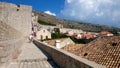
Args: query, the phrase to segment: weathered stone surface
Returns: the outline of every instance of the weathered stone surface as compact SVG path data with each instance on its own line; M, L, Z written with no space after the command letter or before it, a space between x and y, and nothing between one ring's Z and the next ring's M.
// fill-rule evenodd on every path
M43 61L48 59L42 52L42 51L37 48L33 43L24 43L21 49L21 51L22 51L17 60L19 62L23 61L22 62L26 61L30 61L28 62L33 61Z
M19 58L17 58L13 61L11 61L9 65L2 68L54 68L50 63L49 64L47 60L49 59L45 56L47 55L44 55L42 51L36 47L33 43L24 43L20 50L22 51L18 57Z
M27 43L25 39L31 32L32 24L31 26L32 10L31 6L19 5L12 4L10 3L0 2L0 68L41 68L41 66L43 66L42 68L52 68L52 66L48 63L48 59L35 45L31 43ZM22 45L22 49L21 47Z
M12 4L10 3L0 2L0 52L1 50L0 55L0 64L3 63L8 62L8 60L10 60L13 56L15 53L16 52L18 51L22 44L24 40L22 39L26 36L31 32L31 18L32 10L31 6L19 5Z
M32 10L31 6L21 5L17 5L9 3L1 2L0 3L0 9L1 7L2 11L0 11L0 17L1 15L0 21L2 21L2 22L7 24L18 31L20 31L24 36L28 35L31 31L31 19L32 15L31 17L32 11Z
M56 63L61 67L59 68L105 68L105 67L96 63L83 58L82 58L70 53L60 49L58 49L49 45L39 41L37 41L35 39L34 43L39 47L46 51L48 54L49 52L49 54L53 59L55 62Z

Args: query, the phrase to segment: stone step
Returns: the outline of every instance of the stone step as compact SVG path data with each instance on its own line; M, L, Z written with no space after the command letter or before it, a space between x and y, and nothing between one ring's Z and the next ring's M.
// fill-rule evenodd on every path
M28 62L28 68L32 68L32 62Z
M37 64L36 63L38 62L32 62L32 66L30 67L35 68L37 68Z
M20 63L19 68L23 68L24 67L24 63Z
M24 43L24 44L21 49L21 53L19 54L18 58L15 59L13 63L13 61L9 64L7 68L56 68L52 66L48 61L48 59L46 55L44 55L43 51L39 49L32 43Z
M23 62L24 65L23 68L28 68L28 62Z
M9 64L7 68L19 68L19 64L15 62L13 62Z
M41 68L41 67L39 63L40 62L36 62L37 68Z
M22 46L22 51L17 60L19 62L24 61L22 62L27 61L41 61L49 59L42 53L42 51L37 48L34 44L30 43L27 43Z
M9 64L7 68L53 68L52 64L51 66L50 63L47 62L49 61L40 61L38 62L13 62Z

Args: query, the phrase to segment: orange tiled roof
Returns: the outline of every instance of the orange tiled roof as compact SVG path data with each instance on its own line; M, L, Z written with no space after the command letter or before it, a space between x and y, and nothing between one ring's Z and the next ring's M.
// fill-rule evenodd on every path
M107 31L104 31L100 32L100 34L112 34L112 33Z
M115 36L111 37L101 37L93 41L88 44L84 45L86 46L79 47L72 51L72 48L71 51L68 49L63 48L65 49L63 50L67 50L79 56L83 56L82 57L92 61L95 61L96 63L104 65L109 68L120 68L120 36Z
M67 46L66 46L61 49L66 50L70 52L75 53L73 52L83 46L85 45L83 44L73 44L75 45L71 44Z

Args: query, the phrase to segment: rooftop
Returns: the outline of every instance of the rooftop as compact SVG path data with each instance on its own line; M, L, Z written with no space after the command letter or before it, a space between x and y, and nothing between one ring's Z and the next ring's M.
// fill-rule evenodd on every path
M64 42L66 40L70 38L60 38L60 39L52 39L52 40L43 41L52 46L55 46L55 42L56 42L56 40L59 40L60 42ZM69 41L69 40L68 41ZM67 41L66 41L67 42Z
M85 58L91 61L95 61L96 63L104 65L108 67L108 68L112 68L114 67L119 68L120 66L120 36L115 36L111 37L100 37L97 39L93 41L88 44L82 46L76 45L72 45L64 47L63 49L73 53L76 55L81 56L84 58Z

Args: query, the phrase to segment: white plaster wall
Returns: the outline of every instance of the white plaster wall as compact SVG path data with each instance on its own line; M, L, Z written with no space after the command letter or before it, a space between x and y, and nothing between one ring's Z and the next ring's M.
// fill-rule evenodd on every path
M69 38L66 39L62 42L60 44L60 48L61 48L70 44L76 44Z
M49 39L50 37L51 39L51 33L45 29L40 29L42 30L38 31L36 35L37 35L36 38L37 39L41 40L41 36L43 36L43 40L44 38L45 40L47 35Z

